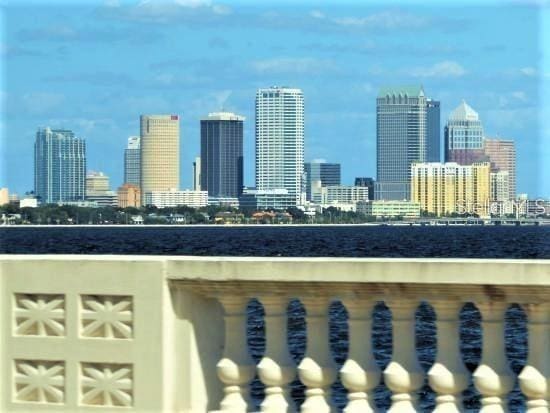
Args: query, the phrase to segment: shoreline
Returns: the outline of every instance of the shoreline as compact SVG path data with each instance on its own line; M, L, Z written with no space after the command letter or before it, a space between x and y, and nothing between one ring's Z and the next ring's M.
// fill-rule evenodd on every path
M278 227L369 227L391 226L408 227L496 227L501 226L508 227L521 226L519 227L534 226L550 226L550 221L528 221L520 225L514 223L506 224L498 224L490 222L482 224L474 222L468 223L444 223L414 222L402 221L400 222L358 223L307 224L290 224L286 223L282 224L138 224L62 224L58 225L46 224L28 224L0 225L0 228L27 228L31 229L42 228L139 228L232 228L240 227L245 228Z

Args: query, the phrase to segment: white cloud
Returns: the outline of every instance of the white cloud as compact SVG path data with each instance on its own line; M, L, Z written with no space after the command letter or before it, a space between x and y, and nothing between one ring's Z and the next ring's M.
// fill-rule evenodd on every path
M221 109L224 108L228 99L232 93L232 90L221 90L223 91L215 92L214 95L217 105L217 107Z
M216 4L211 7L211 10L216 14L220 15L224 15L231 14L232 11L230 7L225 5Z
M195 13L200 11L220 15L226 15L231 13L231 7L220 4L215 4L210 0L143 0L136 5L129 7L126 12L126 17L133 19L155 21L161 23L172 22L186 15L186 11Z
M362 85L363 91L367 93L368 94L373 93L375 90L374 86L370 83L366 83Z
M531 67L524 67L520 69L521 74L525 75L523 76L533 77L537 75L537 71L535 68Z
M324 19L325 17L324 13L318 10L313 10L308 14L312 17L318 19Z
M26 110L30 113L35 115L44 114L49 112L57 108L63 104L66 100L65 95L57 93L41 92L35 92L24 94L21 98L21 102Z
M511 96L518 100L522 101L523 102L527 102L528 100L527 94L525 92L521 91L515 91L511 93Z
M428 67L421 67L413 68L410 72L411 75L417 77L460 77L465 75L466 71L459 63L452 61L443 61Z
M66 128L73 129L77 136L85 137L96 128L103 131L115 129L117 126L116 122L110 118L101 118L97 119L81 118L52 118L47 120L46 124L54 128Z
M109 7L113 8L120 7L121 3L120 4L120 0L105 0L103 4L104 4L105 7Z
M328 70L335 70L336 66L331 60L321 60L309 58L276 58L272 59L259 60L251 62L254 70L260 73L317 73Z
M427 18L397 11L386 11L377 13L364 17L341 17L332 19L337 25L349 27L376 28L394 29L406 27L407 28L418 28L423 27L428 23Z
M210 7L211 5L211 1L209 0L174 0L175 4L180 5L178 6L193 8L206 7Z

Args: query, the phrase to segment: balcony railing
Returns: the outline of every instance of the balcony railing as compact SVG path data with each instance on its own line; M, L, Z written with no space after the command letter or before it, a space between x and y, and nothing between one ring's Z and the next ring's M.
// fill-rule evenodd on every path
M1 256L2 326L0 411L50 410L55 411L93 410L100 411L252 412L257 409L250 399L250 383L256 375L266 388L258 409L264 412L290 412L319 413L335 411L329 389L338 378L347 390L346 413L377 411L372 393L382 380L391 393L391 413L420 411L417 394L426 379L436 395L435 412L464 412L461 395L472 380L481 397L481 411L487 413L507 411L507 396L518 379L529 413L549 412L550 393L550 261L528 260L277 258L226 258L118 256ZM504 314L511 303L521 305L528 319L528 360L517 378L512 372L505 353ZM459 312L465 303L473 302L482 315L482 358L472 375L465 366L460 353ZM437 341L435 361L426 374L419 362L415 344L415 312L422 301L430 303L436 315ZM391 360L382 371L373 356L372 319L374 305L382 300L391 311L393 346ZM349 344L346 361L338 369L329 347L329 305L336 300L345 305L348 315ZM298 299L305 309L306 341L304 357L296 364L291 356L287 338L287 306L292 299ZM256 298L264 308L265 349L259 362L255 364L247 345L247 304ZM305 399L299 407L291 397L290 386L296 376L305 387Z

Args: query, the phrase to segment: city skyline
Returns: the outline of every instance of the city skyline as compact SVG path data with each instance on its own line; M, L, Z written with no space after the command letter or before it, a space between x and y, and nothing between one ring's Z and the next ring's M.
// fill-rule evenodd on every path
M246 4L236 4L224 11L212 3L200 2L192 9L182 2L169 13L164 9L123 2L119 5L89 4L71 9L71 19L61 20L66 11L62 6L8 7L6 31L2 41L6 58L3 71L10 82L3 90L5 105L1 148L5 161L0 184L20 193L32 189L32 175L19 172L32 168L32 137L39 125L68 128L88 141L88 168L106 172L115 187L123 181L120 155L128 137L139 133L136 117L144 113L171 113L181 115L180 187L192 188L191 164L199 152L199 119L207 113L223 109L246 116L244 134L245 186L254 184L254 94L258 88L279 84L303 89L305 97L305 162L319 157L342 164L342 183L351 183L356 176L375 176L375 97L380 87L389 84L421 84L433 100L441 101L441 127L445 124L451 110L464 99L479 112L487 135L514 140L518 147L518 193L527 192L531 196L550 196L550 188L541 178L548 152L542 144L546 126L537 123L545 108L539 84L547 72L539 57L540 42L537 23L543 9L514 5L460 10L451 18L446 7L361 7L354 5L320 7L305 3L295 6L284 4L255 8ZM138 21L163 38L142 39L140 47L151 52L139 67L132 67L136 53ZM265 32L253 41L234 22L252 14L265 23ZM33 62L41 62L50 50L53 57L65 52L64 65L30 71ZM415 28L416 46L408 51L399 39L409 26ZM214 79L208 66L221 61L227 62ZM198 27L195 22L216 21L220 29ZM513 34L503 28L512 22L526 29ZM93 59L84 56L77 46L84 45L94 50ZM402 70L385 70L395 63L406 65ZM38 15L43 23L37 29L30 24ZM119 36L112 47L106 39L110 35ZM256 21L247 28L259 34ZM242 66L233 56L243 53ZM77 26L85 18L91 18L85 25ZM99 57L111 59L106 66ZM457 30L460 21L467 30ZM276 31L277 21L285 27Z

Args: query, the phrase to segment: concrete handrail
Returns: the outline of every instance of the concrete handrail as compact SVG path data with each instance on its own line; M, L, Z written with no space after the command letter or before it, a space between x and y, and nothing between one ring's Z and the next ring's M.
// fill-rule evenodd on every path
M548 411L550 394L550 260L439 259L272 258L216 257L36 255L0 256L3 342L0 365L2 373L0 408L5 411L50 409L70 411L78 408L123 406L139 411L250 412L253 408L249 398L249 384L256 373L267 389L260 409L265 412L290 412L295 410L288 387L296 375L306 387L306 397L300 411L308 413L333 412L329 391L338 374L348 391L347 413L376 411L371 393L381 379L392 392L392 412L418 411L416 392L423 384L425 375L417 360L414 341L415 311L421 301L427 301L436 312L437 348L436 361L426 375L436 395L436 412L462 412L461 394L471 379L482 396L482 412L506 411L506 397L516 380L507 363L504 345L504 313L511 302L522 306L528 317L529 359L518 378L530 413ZM481 362L471 377L461 361L459 346L459 312L465 302L474 302L482 316L483 345ZM373 359L371 344L372 311L376 301L384 301L392 313L394 344L392 359L382 373ZM328 307L333 300L340 300L348 311L349 341L348 359L338 372L330 354L328 334ZM307 337L306 354L299 365L295 366L286 343L286 310L289 300L299 298L306 311ZM266 350L257 366L252 359L246 346L246 306L253 297L261 302L265 310Z

